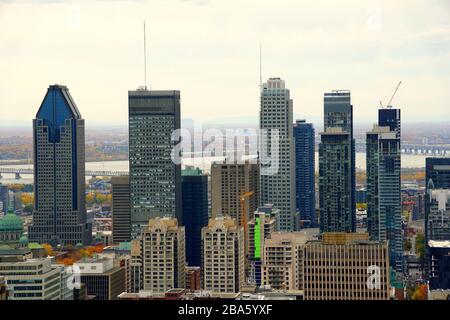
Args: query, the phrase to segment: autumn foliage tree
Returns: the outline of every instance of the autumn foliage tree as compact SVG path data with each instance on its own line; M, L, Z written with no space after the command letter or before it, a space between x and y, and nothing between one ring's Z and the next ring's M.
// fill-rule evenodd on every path
M426 284L422 284L417 287L412 296L412 300L426 300L427 298L427 290L428 292L427 286Z

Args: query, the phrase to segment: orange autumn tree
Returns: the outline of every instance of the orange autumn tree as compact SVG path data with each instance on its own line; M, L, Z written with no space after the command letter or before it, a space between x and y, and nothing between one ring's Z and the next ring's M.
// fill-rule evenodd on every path
M412 296L412 299L415 300L426 300L427 298L427 285L425 284L421 284L423 285L418 286L414 292Z
M45 251L47 256L54 256L54 252L52 246L49 244L46 243L42 244L42 246L43 247Z

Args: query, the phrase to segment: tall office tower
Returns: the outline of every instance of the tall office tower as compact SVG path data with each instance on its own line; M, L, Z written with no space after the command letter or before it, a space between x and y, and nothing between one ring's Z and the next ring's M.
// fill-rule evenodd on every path
M273 205L268 204L260 207L256 210L253 216L253 219L248 222L248 240L249 244L248 257L250 264L250 280L258 286L261 286L261 265L264 240L277 230L277 221L279 214L279 209L274 208Z
M128 242L131 240L131 229L130 206L130 197L129 176L119 176L111 178L112 192L112 231L113 243Z
M356 226L355 172L355 142L353 136L353 107L351 104L350 91L344 90L342 91L333 91L324 95L324 132L321 133L321 142L319 146L319 192L320 214L320 226L321 232L356 232Z
M178 142L172 141L171 136L173 131L180 128L180 91L172 91L138 90L128 92L129 106L129 153L130 191L132 238L136 238L140 233L142 227L146 225L151 218L159 216L175 216L181 223L181 165L173 162L171 158L171 151Z
M397 133L393 131L387 126L384 127L374 126L373 130L367 133L366 140L367 198L367 222L370 239L374 241L389 241L390 260L390 264L400 275L403 271L403 238L401 216L402 209L401 196L401 157L400 138L397 137Z
M35 192L33 218L33 224L29 228L29 238L30 242L58 244L68 244L75 245L79 243L86 244L90 243L91 235L91 225L86 223L85 192L85 153L84 122L67 87L59 85L50 85L33 122L34 180Z
M401 124L400 109L385 108L383 109L379 109L378 112L378 126L382 127L387 126L389 127L391 131L395 131L396 135L397 138L401 138Z
M439 240L433 238L432 235L439 233L437 230L431 230L435 228L439 229L439 222L441 219L439 212L444 209L442 205L439 210L437 207L437 200L430 196L435 189L434 194L438 190L446 190L450 189L450 158L426 158L426 177L425 212L425 235L426 243L431 240Z
M143 230L142 235L143 289L144 291L163 292L175 288L185 288L185 227L179 226L176 218L162 217L164 218L157 217L150 220L147 228Z
M217 216L210 219L207 226L202 229L202 258L203 286L205 290L220 293L235 293L240 292L240 289L244 283L244 265L245 261L244 252L244 232L243 227L238 225L235 220L228 216Z
M315 200L315 131L312 123L306 123L305 120L297 120L293 127L293 133L295 141L296 176L296 207L299 212L299 217L305 227L316 226Z
M183 224L185 228L186 236L186 261L189 266L201 266L201 229L208 224L208 179L207 175L203 175L201 170L197 168L195 169L186 169L182 170L182 202Z
M309 239L306 233L302 232L275 232L270 235L270 237L264 240L262 266L262 285L270 285L272 288L280 290L302 290L302 272L301 268L302 252L302 247Z
M285 82L279 78L270 78L263 85L261 89L260 106L260 128L268 140L265 150L262 157L272 161L261 161L261 204L270 203L280 210L279 229L283 231L295 231L296 211L295 164L295 148L293 136L293 102L290 96L290 91L285 88ZM271 150L276 144L271 137L277 133L279 137L278 144L279 148Z
M258 206L259 198L260 179L259 172L259 164L249 162L241 163L235 162L231 163L223 162L214 162L211 167L211 187L212 209L212 218L224 214L229 216L234 219L240 226L242 221L242 209L241 204L246 205L247 214L249 217L247 221L251 220L251 216ZM243 203L241 197L248 192L253 192Z
M386 241L380 242L368 241L369 237L367 233L324 233L321 241L309 241L302 248L303 257L302 261L304 300L388 300L390 296L390 285L389 256L388 245Z

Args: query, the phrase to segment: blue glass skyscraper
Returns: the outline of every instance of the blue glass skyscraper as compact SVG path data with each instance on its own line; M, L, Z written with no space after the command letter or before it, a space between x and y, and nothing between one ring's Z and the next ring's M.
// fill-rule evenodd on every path
M208 180L206 175L203 175L201 170L197 168L198 169L186 169L182 170L182 210L183 224L185 228L186 257L186 261L189 266L201 266L201 229L208 224Z
M314 151L315 145L315 131L312 123L306 123L305 120L297 120L293 127L293 132L295 144L296 178L296 207L299 212L300 218L308 226L313 226L316 224L315 201L315 155Z
M85 193L85 154L84 121L67 87L59 85L50 85L33 122L34 154L34 177L35 193L33 217L33 223L29 228L29 238L31 242L58 244L68 244L75 245L79 243L89 244L91 236L91 227L86 222Z

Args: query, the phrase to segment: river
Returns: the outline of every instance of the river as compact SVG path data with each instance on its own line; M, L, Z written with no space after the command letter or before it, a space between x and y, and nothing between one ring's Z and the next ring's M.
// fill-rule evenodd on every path
M103 162L86 162L86 170L124 171L128 171L128 161L107 161ZM204 158L195 158L193 159L189 158L181 160L183 165L194 165L200 168L206 172L210 171L211 162L223 160L223 157L206 157ZM426 156L420 155L402 155L402 168L425 167L425 160ZM34 178L30 175L22 175L22 179L16 180L14 175L10 174L3 174L0 180L1 183L32 183ZM365 153L356 153L356 166L358 169L365 170L366 164L366 157ZM33 168L32 164L27 164L23 165L1 165L0 167L29 168ZM318 167L318 152L315 153L316 171Z

